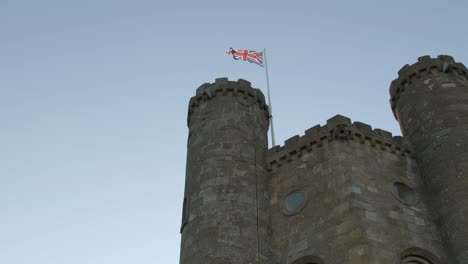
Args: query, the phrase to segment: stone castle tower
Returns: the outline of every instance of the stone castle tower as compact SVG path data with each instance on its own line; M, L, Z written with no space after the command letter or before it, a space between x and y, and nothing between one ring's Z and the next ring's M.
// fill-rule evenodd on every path
M394 136L389 132L337 115L322 126L318 125L305 131L305 135L290 137L284 145L268 149L267 138L269 111L262 93L243 80L233 82L223 78L212 84L202 84L189 104L188 119L189 135L182 223L181 264L459 264L468 264L468 69L449 56L419 57L417 64L404 66L390 86L391 107L405 137Z

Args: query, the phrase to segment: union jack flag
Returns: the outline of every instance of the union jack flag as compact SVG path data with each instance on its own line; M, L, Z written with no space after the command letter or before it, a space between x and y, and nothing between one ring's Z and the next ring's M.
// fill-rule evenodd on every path
M263 60L264 62L264 57L263 52L254 51L248 50L237 50L231 47L226 53L228 54L226 55L232 55L235 60L240 60L247 61L251 63L254 63L262 67L264 67Z

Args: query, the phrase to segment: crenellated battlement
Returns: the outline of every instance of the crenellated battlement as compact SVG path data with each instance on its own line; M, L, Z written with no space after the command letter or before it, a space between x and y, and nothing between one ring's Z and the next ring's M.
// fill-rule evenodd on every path
M390 132L338 115L306 130L304 134L292 136L279 146L268 149L268 127L271 116L263 93L245 80L230 80L220 77L213 82L200 85L189 102L187 122L188 128L186 177L182 207L180 264L225 263L297 263L313 262L322 263L387 263L415 261L438 263L465 263L468 258L468 178L467 150L468 138L466 127L468 120L468 69L448 55L435 57L425 56L418 58L416 63L402 67L390 86L391 106L404 136L395 136Z
M188 125L190 122L191 116L195 108L201 103L212 99L217 96L224 96L228 95L235 96L241 96L254 102L264 111L265 117L268 120L270 117L268 105L266 104L264 96L260 89L254 88L252 87L250 82L242 79L238 79L238 81L229 81L228 78L217 78L214 83L205 83L198 87L196 91L196 95L190 99L188 112L187 123Z
M445 55L440 55L436 58L432 58L427 55L418 58L418 62L411 65L411 66L407 64L400 69L398 73L398 78L393 81L390 86L390 93L391 97L390 102L392 110L396 118L396 112L395 112L398 101L401 95L411 84L415 78L420 78L424 75L429 75L437 72L448 73L452 73L462 78L466 81L468 78L468 69L461 63L456 62L453 57Z
M315 149L322 147L326 143L336 140L350 140L359 142L362 144L368 144L373 147L399 155L409 155L413 158L411 147L401 136L392 136L392 133L381 129L373 129L370 125L357 121L352 123L350 119L340 115L338 115L327 120L327 124L324 126L317 125L305 131L304 136L294 136L286 140L283 146L276 146L269 149L267 155L267 159L269 168L280 167L283 163L292 161L294 159L301 157L304 151L311 152Z

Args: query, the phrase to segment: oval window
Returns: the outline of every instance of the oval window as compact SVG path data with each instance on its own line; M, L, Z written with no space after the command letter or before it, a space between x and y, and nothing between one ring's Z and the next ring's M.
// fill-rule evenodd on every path
M393 188L392 190L393 194L397 199L398 200L404 204L409 205L413 205L417 203L417 199L415 191L412 188L405 184L401 182L396 182L393 184Z
M297 190L288 194L285 199L284 204L284 208L287 214L293 214L297 213L304 207L306 199L306 193L303 191L297 191Z

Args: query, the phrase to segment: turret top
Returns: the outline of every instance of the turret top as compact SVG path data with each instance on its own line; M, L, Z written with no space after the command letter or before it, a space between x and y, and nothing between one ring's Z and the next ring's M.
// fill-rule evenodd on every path
M427 55L418 58L418 62L411 65L407 64L400 69L398 73L398 78L392 81L390 88L390 93L391 97L390 101L392 110L395 116L397 102L401 94L411 83L414 78L420 78L422 75L429 74L436 72L441 72L445 73L452 72L464 78L468 78L468 71L466 67L461 63L455 61L453 57L445 55L440 55L436 58L432 58Z
M196 91L196 95L190 99L189 105L188 116L188 124L195 108L203 101L209 100L217 96L218 94L225 95L229 94L235 96L243 96L250 99L257 104L264 113L266 119L269 119L269 109L267 103L266 105L265 97L261 90L256 88L252 87L250 82L242 79L238 79L238 81L229 81L228 78L217 78L214 83L205 83L198 87Z

